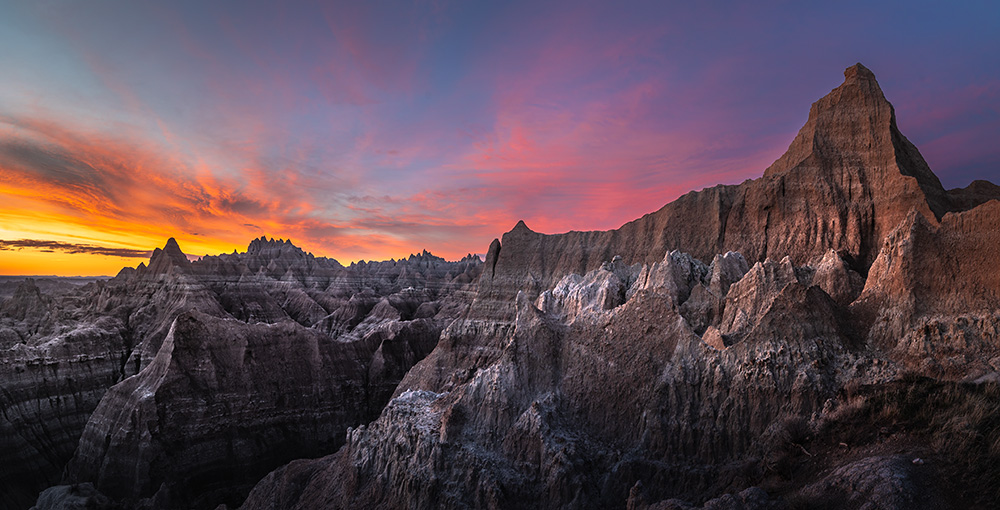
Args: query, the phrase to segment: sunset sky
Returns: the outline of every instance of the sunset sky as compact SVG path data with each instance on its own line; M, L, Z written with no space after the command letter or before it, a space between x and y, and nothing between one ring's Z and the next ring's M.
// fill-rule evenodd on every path
M114 275L124 265L134 266L171 236L191 255L242 251L254 237L291 238L300 248L344 262L399 257L426 249L450 259L481 252L520 218L540 232L613 228L660 207L686 191L756 177L784 151L807 116L810 104L841 83L843 69L859 61L874 71L896 111L898 123L949 189L1000 176L1000 10L995 2L773 2L750 8L750 2L448 2L118 2L80 1L0 2L0 274Z

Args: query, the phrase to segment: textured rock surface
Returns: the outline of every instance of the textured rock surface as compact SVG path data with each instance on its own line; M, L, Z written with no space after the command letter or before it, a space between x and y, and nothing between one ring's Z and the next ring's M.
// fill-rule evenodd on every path
M16 334L0 334L8 339L0 348L0 394L4 412L0 419L0 457L11 460L0 465L0 507L27 508L41 489L59 482L66 464L71 458L87 422L108 388L139 370L157 351L174 318L185 309L198 309L208 313L224 314L214 295L173 264L172 253L179 263L187 264L186 257L173 254L176 243L170 242L166 248L154 254L149 263L164 272L152 273L143 263L140 270L124 270L116 279L95 282L72 291L46 295L29 282L0 308L0 330Z
M817 287L806 288L793 279L756 313L741 341L723 352L707 347L679 314L674 285L658 285L635 291L629 299L609 304L602 298L629 281L632 273L620 272L625 279L613 284L613 263L580 277L562 281L556 289L571 287L569 294L596 296L597 306L582 314L577 300L562 301L570 313L543 297L549 307L544 313L520 294L516 319L501 343L496 361L479 367L469 380L437 391L417 390L401 393L372 425L352 431L344 448L333 457L287 466L262 481L248 499L247 508L311 508L331 505L336 508L371 505L405 507L412 503L449 508L469 506L549 508L554 507L604 508L624 505L637 478L645 483L653 502L668 494L694 499L706 491L724 489L733 479L734 473L708 473L704 465L738 463L745 455L762 455L758 438L777 433L771 430L780 417L817 412L844 378L856 375L855 355L844 346L832 299ZM477 326L459 321L448 328L453 336L458 329ZM299 492L288 489L295 484L304 485ZM696 277L695 286L711 281ZM673 253L672 260L691 260ZM769 285L751 276L748 281ZM686 267L704 268L699 262Z
M154 495L165 481L173 499L196 506L215 506L219 501L238 503L246 489L276 465L332 449L340 444L346 426L362 422L368 412L367 362L378 346L371 343L336 343L321 333L291 322L252 325L193 312L178 316L155 358L140 373L112 387L95 410L66 473L69 481L94 480L106 495L130 501Z
M119 507L112 501L95 489L92 483L55 486L47 489L40 494L36 503L31 510L111 510Z
M1 305L6 408L3 451L27 468L2 472L11 503L24 501L16 490L57 482L54 472L82 434L64 481L95 484L57 487L39 496L39 506L85 500L151 508L210 507L222 502L244 508L716 508L997 508L1000 477L1000 275L993 260L1000 238L1000 195L989 182L947 192L904 136L872 73L859 64L846 70L844 83L813 105L806 124L784 154L756 180L694 192L615 231L542 235L520 223L490 246L484 264L471 257L451 264L425 252L400 261L342 265L304 252L285 241L255 240L246 251L189 262L172 241L141 267L57 299L27 284ZM75 374L71 385L56 372L69 364Z
M21 284L13 298L5 302L0 315L0 380L2 384L0 426L0 485L0 507L23 508L35 499L40 489L57 482L64 466L72 455L87 419L108 387L120 379L130 344L127 328L117 317L95 315L80 311L63 309L29 280ZM71 295L66 301L77 300Z
M663 208L612 231L544 235L531 231L522 221L489 251L494 256L480 287L484 305L500 308L510 315L510 307L503 308L521 289L535 296L569 273L583 274L620 254L626 264L657 262L669 250L678 249L704 261L730 250L740 252L751 262L788 257L796 264L808 264L833 249L863 275L879 253L883 238L914 209L931 221L950 210L961 210L993 193L983 184L968 192L960 190L949 196L915 148L897 129L893 107L885 98L872 73L859 64L846 70L844 83L812 106L807 122L784 155L767 169L763 177L735 186L720 186L686 194Z
M71 288L47 282L42 288L32 280L25 280L0 306L0 379L3 414L0 418L0 456L9 461L0 466L0 507L27 508L43 488L59 482L88 422L111 424L120 405L138 405L137 396L123 394L125 382L154 362L176 318L191 311L201 312L204 321L225 332L234 319L279 336L292 323L299 324L295 338L321 338L344 352L359 352L353 372L365 396L348 400L359 408L347 419L314 426L314 438L305 431L292 442L287 434L298 425L276 419L259 423L241 439L235 432L231 440L249 442L246 451L270 451L295 441L317 445L306 453L291 446L282 455L262 456L256 464L232 477L233 486L218 493L236 502L259 476L297 455L314 456L333 451L342 439L344 427L374 418L407 369L433 349L442 328L472 302L470 284L478 275L482 263L472 256L460 262L447 262L426 252L400 261L370 263L345 268L334 260L312 257L287 241L253 240L248 251L190 262L173 239L153 253L148 264L124 269L116 278ZM187 472L199 472L199 482L213 487L212 471L226 471L231 464L206 456L204 467L195 460L183 468L168 470L148 459L163 446L137 433L97 452L81 451L69 482L91 482L114 498L146 497L149 486L137 482L148 477L156 492L164 481L180 505L197 490L186 488ZM226 418L227 407L187 408L166 400L177 393L158 393L162 405L186 409L156 426L179 428L174 441L199 441L200 428L180 426L170 420L196 424ZM279 388L253 386L243 399L274 399ZM322 398L348 398L332 390L301 406L319 408L335 404ZM123 492L110 480L129 475L136 484ZM107 391L119 382L102 412L92 415ZM375 304L385 301L378 317L369 317ZM125 456L135 456L127 467L115 466ZM85 458L107 468L86 467ZM229 460L242 454L236 449L226 453ZM226 370L243 371L243 366L226 365ZM289 377L302 368L285 368ZM373 305L351 308L359 300ZM294 406L288 405L285 413L294 416ZM133 424L117 423L130 431ZM134 460L141 457L151 468ZM270 424L286 432L269 430Z
M869 457L837 468L821 480L800 491L800 497L815 504L827 501L838 501L845 506L874 510L932 509L941 507L942 503L939 496L933 493L933 488L923 485L922 480L916 480L913 471L931 469L915 466L910 458L896 455Z
M348 432L345 446L327 458L295 461L269 474L252 491L243 508L791 508L824 505L833 508L989 508L999 501L988 485L958 486L903 463L918 455L943 469L960 470L964 462L989 467L1000 440L992 425L993 375L1000 366L996 350L1000 280L988 262L998 243L1000 202L990 201L994 188L983 183L947 193L915 149L896 129L894 113L870 71L859 65L845 71L845 83L813 105L807 122L787 151L759 180L692 193L615 231L542 235L519 223L489 248L477 298L467 314L447 327L434 351L409 371L378 420ZM985 473L964 480L994 480L997 468L985 468ZM926 388L957 381L938 397ZM934 402L938 409L919 409L921 401Z
M852 307L858 315L867 319L868 342L889 349L910 368L931 375L955 378L974 377L1000 369L1000 273L996 268L994 252L1000 245L1000 201L990 201L968 211L948 214L936 225L913 213L885 240L883 247L870 272L862 294Z

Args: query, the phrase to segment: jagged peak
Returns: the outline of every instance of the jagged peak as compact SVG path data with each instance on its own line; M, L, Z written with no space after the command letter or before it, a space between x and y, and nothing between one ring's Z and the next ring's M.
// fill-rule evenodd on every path
M425 249L421 253L417 254L410 254L407 260L410 261L437 261L444 262L446 259L434 255Z
M930 207L938 217L945 211L940 196L945 192L938 178L930 169L917 149L897 129L894 107L885 97L873 72L858 62L844 71L844 82L812 105L808 119L784 154L765 170L764 176L773 176L798 169L818 169L825 173L853 173L866 174L858 180L874 185L885 186L887 181L898 180L896 176L914 177L925 195Z
M891 105L885 97L874 73L869 69L860 63L856 64L845 69L844 74L844 82L829 94L815 103L814 106L826 107L828 108L837 107L842 100L849 100L885 104L891 109Z
M519 220L512 230L511 231L511 232L520 231L533 232L526 224L523 220Z
M838 157L859 152L876 152L886 147L891 149L894 141L890 131L894 128L894 113L891 105L884 96L872 71L859 63L847 68L844 72L845 81L811 106L807 122L800 130L783 155L764 171L765 176L779 174L796 168L812 157L822 159L831 155Z
M171 236L167 241L162 249L158 248L154 249L150 257L148 267L153 274L159 274L168 272L171 267L175 266L183 268L187 267L190 263L187 257L180 248L176 240Z
M291 240L269 238L262 236L259 238L253 239L249 244L246 253L251 255L261 253L265 251L279 250L280 251L285 247L290 248L292 252L296 252L305 254L304 250L294 245Z
M851 66L844 70L845 81L859 80L872 81L877 83L874 73L869 69L859 62Z
M168 252L182 252L175 238L171 237L166 241L165 247L164 245L163 251Z
M23 320L27 317L32 316L37 316L44 313L44 308L51 299L43 294L33 278L25 278L18 285L12 297L7 300L0 300L0 313L4 314L19 320Z
M187 257L184 253L175 239L171 236L167 241L162 251L176 263L180 265L185 265L189 262Z
M127 279L131 277L137 273L137 269L129 266L125 266L119 271L115 277L117 279Z

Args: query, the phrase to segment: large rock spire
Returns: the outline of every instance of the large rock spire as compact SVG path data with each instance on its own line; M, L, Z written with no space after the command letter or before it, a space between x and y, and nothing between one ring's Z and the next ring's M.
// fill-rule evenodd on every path
M859 62L845 70L845 82L812 105L808 119L785 153L764 172L765 178L800 168L816 168L828 171L856 173L867 186L879 186L886 184L897 187L900 176L915 178L931 209L938 218L945 212L944 190L937 176L932 172L915 146L902 135L897 127L894 108L886 98L873 73Z
M521 289L532 295L571 273L584 274L620 254L628 264L658 262L669 250L680 250L709 261L716 253L739 251L751 262L788 256L796 265L817 262L832 249L863 275L878 255L883 239L914 210L935 224L950 208L951 199L916 148L897 129L894 109L886 99L873 73L859 63L846 69L844 82L812 105L808 119L786 151L759 178L734 186L719 186L688 194L654 212L611 231L546 235L530 231L521 223L502 237L491 261L493 270L484 272L480 293L481 305L491 301L490 309L505 308L511 313L514 295Z

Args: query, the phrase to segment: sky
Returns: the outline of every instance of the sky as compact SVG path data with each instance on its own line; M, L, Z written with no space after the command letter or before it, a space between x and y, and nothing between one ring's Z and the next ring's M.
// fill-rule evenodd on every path
M658 209L687 191L758 177L784 151L808 116L809 105L843 82L843 69L859 61L872 70L895 108L899 128L919 149L947 188L964 187L975 179L1000 180L1000 5L995 2L590 2L586 1L412 2L97 1L0 1L0 274L111 275L142 260L172 236L190 256L241 251L257 236L289 239L307 251L344 262L399 258L425 249L452 260L485 249L521 218L536 232L609 229Z

